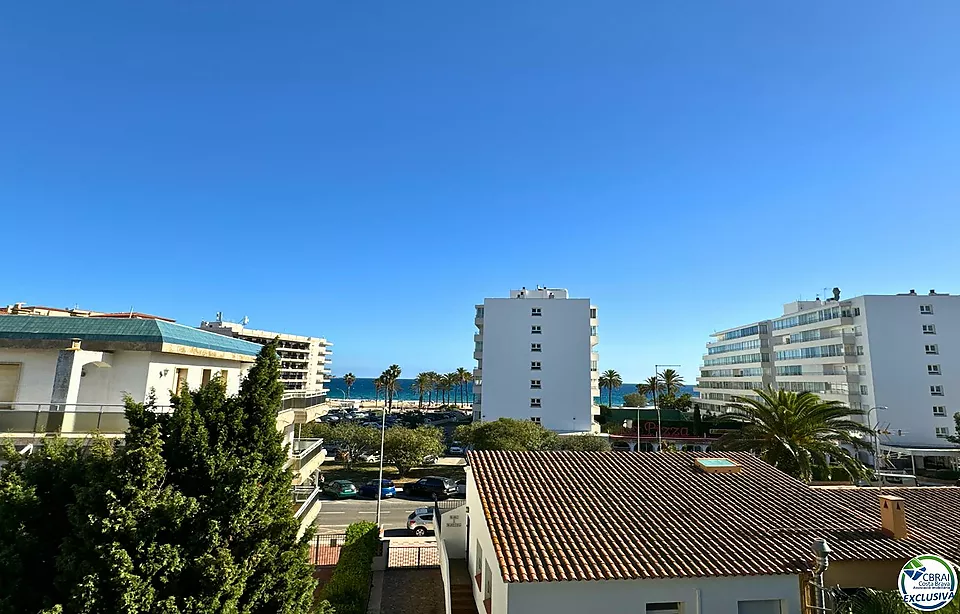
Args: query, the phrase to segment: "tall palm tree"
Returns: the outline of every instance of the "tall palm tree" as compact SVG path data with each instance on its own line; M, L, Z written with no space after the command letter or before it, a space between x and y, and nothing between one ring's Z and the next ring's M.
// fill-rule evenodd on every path
M418 407L422 409L423 405L424 394L432 391L432 379L429 372L421 372L416 377L413 385L415 390L419 393L419 398Z
M460 403L464 404L466 393L467 384L472 378L472 373L463 367L459 367L456 371L456 374L458 382L460 397Z
M619 389L623 383L621 376L616 370L610 369L604 371L600 378L601 380L601 388L605 387L608 391L608 407L612 407L612 393L614 389Z
M374 379L375 393L375 407L379 406L378 405L381 389L382 391L384 387L384 380L382 375Z
M343 376L344 383L347 389L347 398L349 398L352 387L356 380L356 376L350 372Z
M448 403L450 400L450 394L456 384L458 376L454 373L449 373L441 376L441 390L444 396L444 403Z
M637 392L644 395L648 398L652 396L655 400L657 394L659 394L663 389L662 381L660 380L659 376L652 376L636 386Z
M659 375L661 384L661 388L665 390L666 394L670 394L677 395L684 384L684 380L675 369L666 369L661 373Z
M873 435L874 431L849 417L866 415L866 411L847 407L837 401L824 401L811 392L774 391L769 389L753 391L759 398L735 397L735 403L730 406L735 412L725 415L725 419L743 424L741 432L724 434L714 447L718 449L755 452L766 462L803 481L812 481L814 467L828 473L830 461L838 462L853 479L865 475L864 466L841 444L846 444L855 450L869 445L867 438Z
M400 387L398 383L401 373L401 368L398 364L393 364L384 371L380 376L383 380L385 395L387 411L392 410L392 403L395 393L400 392Z

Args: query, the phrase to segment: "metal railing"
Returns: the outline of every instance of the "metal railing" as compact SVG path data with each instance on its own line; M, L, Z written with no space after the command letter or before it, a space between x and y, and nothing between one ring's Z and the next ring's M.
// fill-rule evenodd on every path
M295 504L300 503L294 515L298 520L306 515L314 505L318 504L321 491L318 486L311 486L293 486L291 491L292 499Z
M435 544L429 545L403 546L398 546L390 545L388 555L388 568L418 568L439 567L439 551Z
M327 394L326 390L321 391L313 390L297 390L295 391L288 391L284 393L281 411L293 409L306 409L326 402Z
M124 404L91 404L75 403L69 404L12 402L14 403L0 403L0 433L21 433L44 434L48 433L83 434L97 432L107 435L121 435L128 429ZM170 406L155 406L147 409L156 413L171 413L174 409Z
M345 545L346 533L338 533L336 534L321 534L315 535L311 547L310 557L313 565L318 566L335 566L339 560L342 549Z
M299 471L319 454L325 454L326 452L322 446L323 438L317 438L315 439L295 439L293 442L292 452L289 465L294 471Z

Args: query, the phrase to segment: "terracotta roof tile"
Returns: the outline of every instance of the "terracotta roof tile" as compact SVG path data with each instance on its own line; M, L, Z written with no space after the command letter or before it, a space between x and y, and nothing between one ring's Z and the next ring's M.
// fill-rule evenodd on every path
M812 566L811 544L815 538L827 538L834 550L833 560L906 559L924 550L952 558L960 558L960 488L883 489L906 499L909 539L893 540L880 533L880 512L877 489L822 489L809 487L748 454L564 452L470 452L469 460L501 570L506 582L519 582L789 574L807 571ZM694 467L695 458L728 457L744 467L739 473L704 473Z

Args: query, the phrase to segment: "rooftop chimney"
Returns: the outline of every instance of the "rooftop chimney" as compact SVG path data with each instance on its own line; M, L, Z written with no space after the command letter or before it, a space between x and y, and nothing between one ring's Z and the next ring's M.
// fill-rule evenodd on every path
M889 537L896 539L905 539L908 535L904 506L905 500L901 497L886 495L879 496L881 507L882 532Z
M915 289L911 289L909 293L911 295L916 295L916 293Z
M935 289L931 289L929 292L929 295L936 295L936 293Z

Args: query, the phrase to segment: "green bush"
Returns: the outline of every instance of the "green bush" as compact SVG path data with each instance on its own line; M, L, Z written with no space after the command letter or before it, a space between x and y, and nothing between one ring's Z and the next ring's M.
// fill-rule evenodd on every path
M371 581L371 565L379 540L379 530L374 522L357 522L347 527L345 542L340 554L339 560L328 583L322 589L320 599L326 600L337 614L362 614L366 613Z

